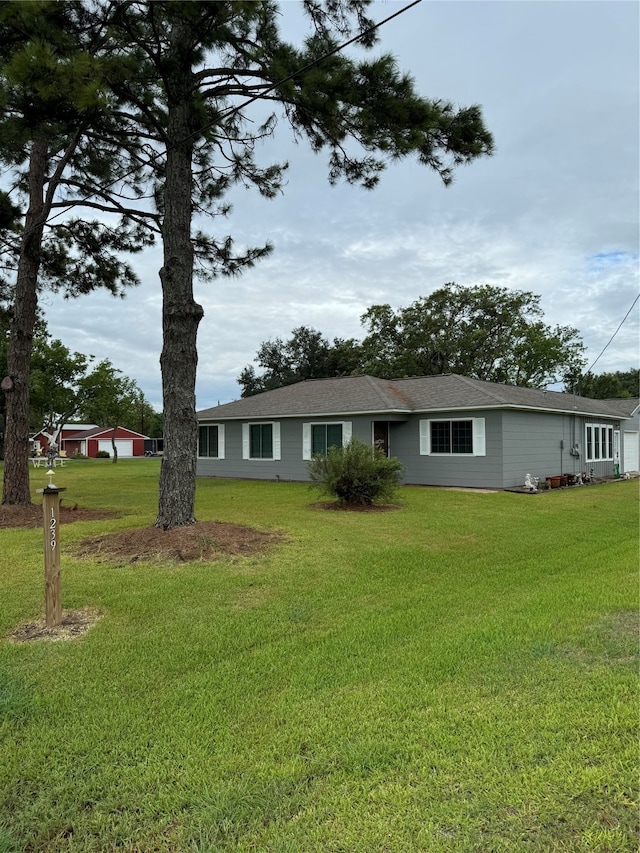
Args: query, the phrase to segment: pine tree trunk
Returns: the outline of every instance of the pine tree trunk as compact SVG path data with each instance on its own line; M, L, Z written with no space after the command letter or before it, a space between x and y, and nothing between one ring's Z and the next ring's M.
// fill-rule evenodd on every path
M5 461L2 504L31 505L29 477L29 439L30 367L34 329L37 309L37 282L41 256L41 244L45 219L44 189L48 159L48 143L44 136L35 139L31 149L29 173L29 206L25 219L21 251L17 273L15 294L7 356L9 386L6 392Z
M163 294L163 347L161 357L164 423L164 453L161 465L158 514L155 525L163 529L194 523L197 443L197 424L195 404L195 391L197 360L197 331L204 309L193 300L193 249L191 243L191 219L193 134L196 124L193 97L194 86L188 49L190 33L177 21L173 28L168 66L172 69L166 81L168 94L167 152L163 231L163 267L160 272Z

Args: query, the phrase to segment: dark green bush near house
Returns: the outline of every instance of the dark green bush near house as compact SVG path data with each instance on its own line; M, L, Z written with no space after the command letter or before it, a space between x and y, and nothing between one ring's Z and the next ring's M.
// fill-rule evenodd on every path
M330 447L326 455L317 455L313 457L308 467L310 478L324 493L336 498L342 503L353 505L370 505L376 502L387 502L392 499L403 475L404 467L398 458L389 458L382 452L353 437L345 447Z
M96 453L96 457L95 458L105 459L109 459L110 457L109 451L101 450Z

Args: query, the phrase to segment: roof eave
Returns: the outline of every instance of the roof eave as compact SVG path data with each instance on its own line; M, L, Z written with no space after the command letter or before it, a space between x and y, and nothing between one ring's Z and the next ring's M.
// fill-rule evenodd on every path
M488 404L480 404L472 406L466 405L462 406L458 405L435 407L414 410L413 414L424 414L434 412L469 411L494 410L513 410L537 412L543 412L549 414L567 414L593 418L594 417L616 420L624 419L625 416L618 413L591 412L574 408L568 409L509 403L492 403Z
M204 416L198 414L198 421L214 421L231 420L240 421L259 420L266 421L275 419L279 420L297 418L342 418L358 416L375 415L380 415L381 418L388 415L394 415L409 416L414 412L410 409L378 410L368 410L350 411L337 411L331 412L323 411L282 414L254 414L232 415L218 415L212 414Z

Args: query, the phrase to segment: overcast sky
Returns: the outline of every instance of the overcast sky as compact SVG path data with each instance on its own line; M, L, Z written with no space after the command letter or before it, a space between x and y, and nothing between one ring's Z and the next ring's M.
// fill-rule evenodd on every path
M454 185L445 189L436 174L409 161L389 166L375 192L328 184L326 156L311 154L304 145L293 145L284 121L264 151L264 163L286 159L290 164L284 195L269 202L250 192L235 192L226 231L241 245L275 244L274 254L238 279L196 285L196 298L206 310L199 332L198 410L240 397L237 375L252 361L262 340L288 337L295 326L311 326L329 338L364 337L360 316L374 303L402 307L451 281L467 286L489 284L539 293L546 324L571 325L580 331L590 364L598 357L633 303L639 289L639 8L636 0L474 0L467 2L425 0L382 27L379 51L392 51L424 96L444 98L462 106L479 103L496 143L496 154L457 171ZM155 408L162 409L160 369L161 332L160 251L154 249L133 262L143 283L123 301L98 293L70 302L48 295L43 306L51 333L72 350L106 358L136 381ZM593 369L595 373L635 368L639 361L639 304ZM297 3L282 3L283 23L290 38L300 34ZM376 2L371 17L381 21L408 2Z

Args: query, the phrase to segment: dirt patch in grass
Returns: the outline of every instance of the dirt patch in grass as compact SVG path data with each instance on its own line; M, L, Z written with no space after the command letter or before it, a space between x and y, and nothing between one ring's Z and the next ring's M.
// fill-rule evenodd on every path
M152 526L122 531L84 539L74 549L74 555L128 563L145 562L173 562L214 561L227 556L248 556L264 553L286 539L278 532L263 532L244 526L212 521L203 521L165 531Z
M33 504L29 506L2 505L0 507L0 529L15 528L26 528L43 527L43 512L41 504ZM61 523L70 523L78 521L106 519L116 517L116 513L106 510L82 509L76 504L65 504L61 502L59 519Z
M8 636L9 641L19 643L37 640L64 641L81 637L103 616L99 610L92 608L72 611L68 610L63 611L60 626L48 627L44 618L17 626Z
M326 502L318 502L311 504L311 509L334 511L367 513L376 512L387 512L400 510L403 506L395 504L363 505L365 504L351 504L334 501L328 501Z
M226 555L247 556L263 553L284 540L283 536L274 532L265 533L248 527L221 522L205 521L164 531L152 526L113 533L85 539L73 548L74 555L130 563L141 561L172 561L183 562L216 560ZM27 507L0 505L0 529L43 527L42 504L33 504ZM69 523L79 521L107 519L117 517L115 512L104 510L84 509L75 505L64 505L61 501L60 510L60 523Z
M640 653L640 616L637 611L628 611L616 611L604 617L594 628L595 632L606 640L610 646L610 657L625 662L636 662Z
M638 612L631 610L615 611L602 619L598 627L604 630L607 634L613 638L620 638L628 639L640 644L640 617Z
M569 647L561 647L557 650L561 655L583 665L590 666L601 664L630 665L637 669L640 652L640 617L637 611L625 611L611 612L588 628L589 641L583 645L577 645Z

